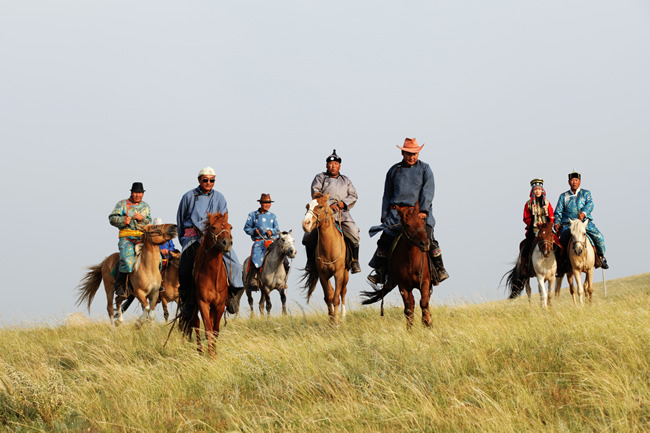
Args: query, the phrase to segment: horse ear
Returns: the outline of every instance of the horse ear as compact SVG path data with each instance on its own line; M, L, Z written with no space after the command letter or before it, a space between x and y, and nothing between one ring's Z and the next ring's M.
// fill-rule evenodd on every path
M224 215L224 216L227 221L228 217L228 212L226 211Z
M418 213L419 213L420 208L419 206L419 202L420 201L416 202L414 208L415 208L415 212Z
M320 192L314 192L312 195L312 199L316 199L321 197L324 195Z
M329 199L330 194L328 192L325 196L324 194L324 200L326 203Z
M288 232L288 234L292 234L292 230L291 228Z

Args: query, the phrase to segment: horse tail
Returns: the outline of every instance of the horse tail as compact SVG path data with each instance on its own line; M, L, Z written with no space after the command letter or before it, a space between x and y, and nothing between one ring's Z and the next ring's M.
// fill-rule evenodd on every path
M302 276L300 280L303 285L303 291L306 291L307 302L309 302L311 296L314 291L319 280L318 272L314 269L312 270L304 269Z
M379 288L376 284L368 283L375 289L371 291L362 291L360 295L364 298L367 298L362 301L362 305L368 305L382 300L382 312L383 310L383 298L387 295L394 289L394 285L390 285L384 284L383 288Z
M88 267L89 271L82 279L77 289L79 294L76 303L77 306L81 306L85 301L87 304L88 311L90 311L90 306L102 281L102 267L103 263Z
M501 279L506 278L506 287L508 294L508 299L514 299L518 297L522 292L524 288L525 280L523 276L518 261L512 270L508 271Z
M189 338L187 339L191 341L194 328L194 324L198 313L198 304L194 304L191 315L187 315L183 314L183 306L181 302L177 307L177 312L176 316L170 323L172 329L178 323L179 329L183 336Z

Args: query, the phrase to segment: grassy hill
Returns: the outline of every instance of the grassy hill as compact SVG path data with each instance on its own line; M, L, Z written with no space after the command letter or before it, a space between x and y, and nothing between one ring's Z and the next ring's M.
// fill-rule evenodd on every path
M601 432L648 432L650 428L650 273L608 282L608 298L603 297L602 285L597 285L592 305L576 309L566 289L548 312L541 310L536 292L530 306L526 298L475 305L432 307L433 328L424 328L419 322L407 332L401 308L390 308L382 319L374 307L350 312L339 327L330 327L326 314L297 314L287 317L230 319L219 337L217 359L199 355L194 341L184 343L176 331L163 349L169 328L159 323L136 330L132 323L114 330L105 322L78 326L11 328L0 329L0 425L2 431L165 432L344 432Z

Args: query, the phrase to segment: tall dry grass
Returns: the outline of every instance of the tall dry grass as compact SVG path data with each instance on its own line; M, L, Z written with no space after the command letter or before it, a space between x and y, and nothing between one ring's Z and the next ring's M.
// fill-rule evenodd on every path
M0 329L0 425L5 431L176 432L272 431L277 432L644 432L650 431L650 273L609 282L607 299L597 286L593 305L576 309L565 292L549 311L541 310L536 293L530 306L525 297L512 301L431 308L434 326L429 330L418 323L409 333L400 308L390 308L382 319L375 308L361 308L348 314L339 327L331 328L324 313L302 313L281 317L230 320L219 338L217 360L196 354L195 342L183 342L176 332L164 349L168 328L159 323L136 330L133 323L113 330L107 322L78 327L20 327Z

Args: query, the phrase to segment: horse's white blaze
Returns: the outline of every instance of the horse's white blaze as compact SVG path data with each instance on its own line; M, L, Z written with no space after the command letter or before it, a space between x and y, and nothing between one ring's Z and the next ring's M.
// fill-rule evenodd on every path
M314 212L315 207L319 204L315 199L308 203L308 209L303 219L302 226L304 231L308 233L312 231L316 223L316 216Z

